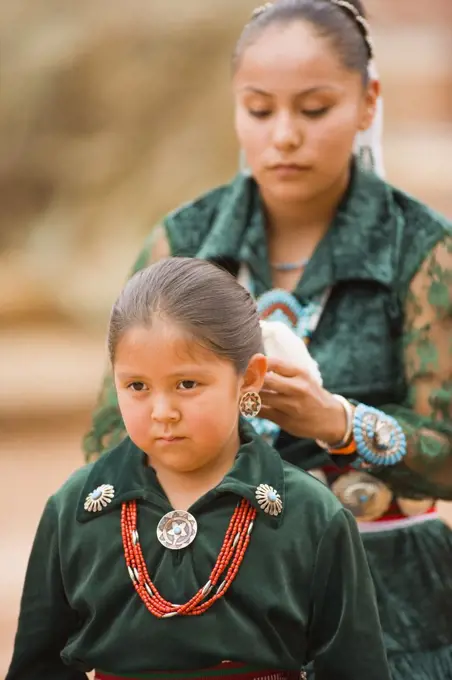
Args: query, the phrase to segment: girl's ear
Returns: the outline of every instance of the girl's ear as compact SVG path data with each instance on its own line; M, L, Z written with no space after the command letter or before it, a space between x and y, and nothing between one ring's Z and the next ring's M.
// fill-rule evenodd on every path
M243 376L243 380L241 388L241 393L250 392L258 392L261 390L267 370L267 359L265 355L261 354L254 354L250 360L247 368Z

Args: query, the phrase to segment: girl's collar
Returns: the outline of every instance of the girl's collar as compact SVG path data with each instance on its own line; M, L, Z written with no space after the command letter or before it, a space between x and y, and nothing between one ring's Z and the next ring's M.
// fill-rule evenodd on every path
M125 502L133 499L142 500L158 506L166 513L171 509L152 469L146 466L145 454L127 437L124 441L94 463L82 489L78 503L76 517L79 522L87 522L111 512L115 510ZM240 423L241 446L234 465L219 485L200 498L189 510L195 514L213 502L220 496L230 494L247 499L257 510L261 509L256 498L256 490L259 485L265 484L273 488L280 495L283 511L277 516L261 513L271 525L277 527L283 518L286 499L283 463L277 451L263 441L256 433L250 424L242 419ZM103 485L107 485L113 488L113 496L108 504L96 513L85 508L86 497Z

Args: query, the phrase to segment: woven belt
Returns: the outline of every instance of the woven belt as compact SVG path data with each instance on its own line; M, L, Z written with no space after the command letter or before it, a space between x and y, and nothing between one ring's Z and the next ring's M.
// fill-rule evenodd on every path
M147 673L143 673L124 675L117 675L97 670L95 673L95 680L210 680L216 677L232 677L236 680L303 680L307 677L304 672L289 671L267 670L260 669L237 662L224 661L216 666L200 670L180 671L154 671Z

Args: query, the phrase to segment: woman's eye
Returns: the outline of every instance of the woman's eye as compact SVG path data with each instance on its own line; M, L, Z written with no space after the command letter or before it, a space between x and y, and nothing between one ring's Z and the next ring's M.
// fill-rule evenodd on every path
M260 119L262 119L268 117L271 113L270 111L266 110L249 110L249 114L253 117Z
M320 117L324 115L328 112L329 108L330 107L321 107L323 108L313 109L303 110L303 114L308 117L311 118L316 118Z
M198 384L196 381L192 380L183 380L178 383L178 388L182 390L190 390L196 387Z
M133 391L140 392L147 390L147 389L146 385L142 382L136 381L129 384L127 387Z

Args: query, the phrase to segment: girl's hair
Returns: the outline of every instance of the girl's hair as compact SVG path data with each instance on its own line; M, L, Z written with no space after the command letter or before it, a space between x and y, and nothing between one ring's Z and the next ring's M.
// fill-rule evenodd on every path
M368 81L368 65L373 56L372 44L363 6L360 0L277 0L273 3L266 3L254 11L250 21L244 28L236 46L233 56L233 70L236 70L247 47L254 43L267 27L274 25L285 25L298 21L308 22L314 27L318 35L329 39L340 57L344 66L349 69L360 72L365 85Z
M150 327L155 316L166 319L177 324L217 355L231 361L239 374L245 371L252 356L257 353L263 353L263 343L257 309L251 296L232 275L215 265L200 259L171 257L140 271L129 280L113 307L110 318L108 333L108 351L113 365L117 346L123 336L131 327L138 326Z

